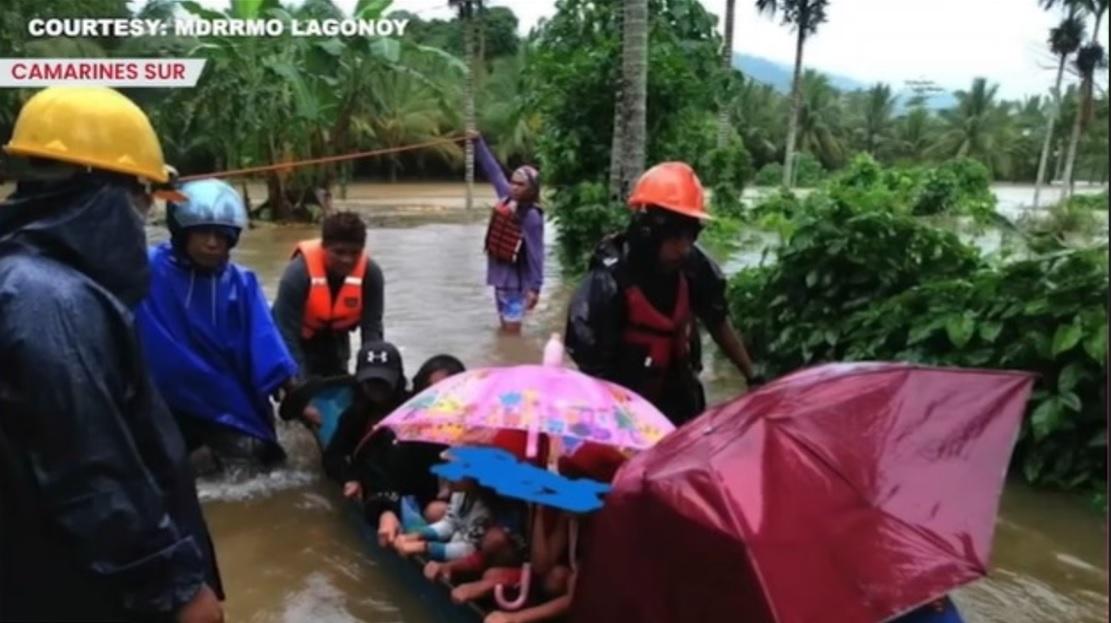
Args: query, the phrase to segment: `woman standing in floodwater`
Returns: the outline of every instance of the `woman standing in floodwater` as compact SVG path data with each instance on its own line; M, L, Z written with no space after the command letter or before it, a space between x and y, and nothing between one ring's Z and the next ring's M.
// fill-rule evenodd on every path
M494 187L499 200L493 210L486 234L485 249L488 259L487 284L494 287L496 304L503 332L519 335L525 314L537 306L543 281L544 235L544 217L538 202L540 193L539 173L534 167L525 165L515 170L508 181L501 167L480 135L471 135L475 143L479 165Z

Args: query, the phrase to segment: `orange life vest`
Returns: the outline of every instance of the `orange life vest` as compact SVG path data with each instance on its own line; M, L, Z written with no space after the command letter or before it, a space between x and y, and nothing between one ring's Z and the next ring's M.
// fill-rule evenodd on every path
M523 245L523 234L520 221L513 206L507 201L502 201L493 209L487 231L485 242L485 249L487 254L494 259L501 262L515 264L518 260L520 251Z
M320 239L300 241L291 257L304 256L310 279L310 287L304 309L301 333L303 339L308 339L321 330L340 331L348 331L357 326L361 318L363 307L363 282L368 261L367 253L361 253L353 272L344 279L343 284L334 300L331 294L325 264L325 252Z
M648 387L637 388L646 398L655 399L671 367L678 362L689 358L693 322L688 283L682 272L678 277L678 290L674 309L670 317L666 316L653 306L639 287L630 284L623 289L627 305L627 322L621 340L626 344L647 349L647 358L642 365L649 370Z

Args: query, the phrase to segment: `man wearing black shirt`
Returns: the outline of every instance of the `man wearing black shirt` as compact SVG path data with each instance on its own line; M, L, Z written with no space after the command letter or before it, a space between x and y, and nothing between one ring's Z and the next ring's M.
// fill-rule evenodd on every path
M635 213L627 232L604 238L591 261L590 272L577 291L569 309L566 336L567 350L582 372L623 385L648 399L678 426L704 411L705 394L697 375L701 368L698 322L705 326L714 340L752 386L757 383L750 359L728 316L725 278L718 266L694 244L707 218L701 184L691 167L675 161L658 165L642 175L629 201Z

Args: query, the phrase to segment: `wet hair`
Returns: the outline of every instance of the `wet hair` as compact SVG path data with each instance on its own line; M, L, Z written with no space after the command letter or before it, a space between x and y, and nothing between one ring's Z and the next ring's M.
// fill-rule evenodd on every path
M657 206L649 206L645 209L634 213L627 230L627 239L633 256L647 265L653 265L661 245L666 241L688 235L697 240L702 228L702 223L696 218L685 216Z
M449 376L464 372L466 369L464 364L460 360L453 356L445 354L441 354L430 358L423 364L413 378L412 384L414 394L418 393L429 387L430 383L430 377L437 372L446 372Z
M339 211L324 218L322 225L322 246L329 246L337 243L342 244L347 243L361 247L365 246L367 231L366 226L358 214L348 211Z

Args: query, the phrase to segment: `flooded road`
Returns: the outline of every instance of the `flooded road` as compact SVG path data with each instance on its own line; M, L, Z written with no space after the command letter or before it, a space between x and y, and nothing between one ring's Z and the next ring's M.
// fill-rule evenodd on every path
M280 435L290 454L290 464L268 476L242 482L201 482L199 486L213 534L229 598L226 604L228 620L267 623L313 621L336 623L352 621L430 623L436 619L368 558L335 486L321 478L315 444L306 432L294 425L281 425ZM528 320L524 337L499 336L492 298L484 283L483 210L474 215L416 219L370 216L369 248L386 276L385 336L400 347L409 376L428 357L442 352L457 355L471 367L539 361L544 341L551 332L561 330L571 284L562 283L552 243L546 263L547 281L541 305ZM1104 519L1076 498L1034 491L1015 483L1006 490L992 560L992 575L956 595L968 621L1005 623L1088 622L1107 621L1107 570ZM234 259L256 270L270 298L296 241L316 235L316 229L304 227L262 227L244 233ZM735 374L710 356L705 374L712 401L730 399L741 386ZM164 229L150 228L151 239L164 239ZM548 239L554 243L554 227L548 227Z

